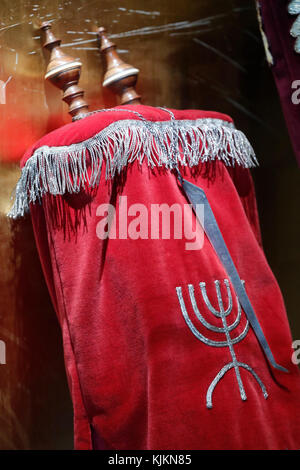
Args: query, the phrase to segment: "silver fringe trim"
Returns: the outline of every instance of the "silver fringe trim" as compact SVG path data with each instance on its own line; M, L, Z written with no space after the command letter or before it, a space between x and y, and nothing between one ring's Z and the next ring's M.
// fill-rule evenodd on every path
M243 133L235 129L233 124L219 119L206 118L195 120L178 120L154 122L150 121L122 120L114 122L94 136L82 142L66 146L53 147L43 146L37 149L24 166L15 191L15 200L12 208L7 215L13 219L24 215L29 209L29 205L38 201L47 193L54 195L62 195L66 193L77 193L87 185L92 188L99 184L103 162L106 164L106 179L113 178L116 172L120 173L126 165L136 160L141 164L146 160L147 164L152 168L156 167L175 168L179 165L192 167L197 165L201 162L220 160L229 166L236 164L249 168L256 165L257 161L252 147Z

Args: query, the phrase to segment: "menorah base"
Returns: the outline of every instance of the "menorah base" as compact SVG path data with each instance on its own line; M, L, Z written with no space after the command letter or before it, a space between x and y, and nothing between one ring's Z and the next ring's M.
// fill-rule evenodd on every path
M225 375L229 370L236 367L239 368L243 368L249 371L254 377L260 386L264 397L266 399L268 398L268 394L266 389L263 383L259 377L253 369L247 364L236 361L237 362L231 362L225 365L218 373L214 379L211 383L208 389L206 397L206 405L209 410L213 407L212 402L212 395L215 388L218 383ZM238 380L241 397L242 400L244 401L248 400L242 384L241 379L237 377Z

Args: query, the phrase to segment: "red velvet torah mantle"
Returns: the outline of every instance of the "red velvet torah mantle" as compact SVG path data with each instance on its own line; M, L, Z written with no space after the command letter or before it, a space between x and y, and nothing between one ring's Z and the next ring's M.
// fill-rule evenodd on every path
M229 117L215 112L166 110L138 105L95 113L46 135L27 152L22 161L22 175L17 187L15 204L10 215L16 218L30 209L41 262L62 330L67 377L74 408L75 449L155 449L300 449L300 384L298 368L291 361L291 336L282 296L262 250L253 184L248 168L256 164L253 150L243 133L237 130ZM176 177L176 166L185 179L204 189L224 239L276 362L288 369L288 373L273 368L268 361L228 278L228 274L196 218ZM185 210L193 224L186 236L175 236L175 209L170 216L170 237L159 225L152 211L163 204ZM193 228L195 237L203 238L203 247L188 246ZM140 214L146 212L148 235L142 232ZM111 231L106 238L104 226Z

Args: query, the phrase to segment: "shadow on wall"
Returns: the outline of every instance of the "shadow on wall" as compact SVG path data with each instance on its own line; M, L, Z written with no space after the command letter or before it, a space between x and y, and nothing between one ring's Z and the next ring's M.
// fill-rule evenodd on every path
M73 447L72 436L72 407L69 396L64 368L60 329L48 295L35 245L31 222L29 217L13 222L1 214L0 219L0 263L1 267L0 290L1 303L0 310L0 339L5 343L6 355L6 364L0 364L0 449L64 449Z

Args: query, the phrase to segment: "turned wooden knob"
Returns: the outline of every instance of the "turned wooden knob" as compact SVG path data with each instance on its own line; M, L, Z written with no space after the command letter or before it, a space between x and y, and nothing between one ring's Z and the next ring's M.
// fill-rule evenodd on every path
M82 64L79 60L75 60L63 52L60 46L61 40L56 38L51 30L51 23L43 22L40 28L44 34L45 41L42 47L50 51L50 60L46 70L45 79L49 80L54 85L63 91L63 99L69 106L69 114L73 117L88 113L88 106L86 102L83 98L84 93L83 89L78 86Z
M110 88L120 96L122 106L123 104L141 104L141 96L136 93L135 86L137 81L139 70L121 60L116 51L116 45L107 38L105 28L102 27L98 29L98 33L100 44L100 50L104 57L106 65L106 72L103 81L103 86Z

